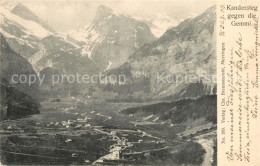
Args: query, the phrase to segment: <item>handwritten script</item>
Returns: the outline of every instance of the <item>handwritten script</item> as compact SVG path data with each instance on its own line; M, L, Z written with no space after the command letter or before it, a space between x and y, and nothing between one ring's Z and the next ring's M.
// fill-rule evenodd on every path
M258 5L257 1L246 1L242 4L229 0L231 1L219 1L217 7L218 45L217 43L218 71L218 153L218 165L248 165L253 166L260 165L259 161L260 153L259 149L260 145L257 136L260 136L259 113L259 55L258 50L260 45L258 37L259 33L258 10Z

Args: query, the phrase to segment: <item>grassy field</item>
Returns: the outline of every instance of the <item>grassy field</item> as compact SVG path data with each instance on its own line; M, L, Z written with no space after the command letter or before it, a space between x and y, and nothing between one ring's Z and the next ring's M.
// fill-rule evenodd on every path
M131 164L170 164L174 163L179 164L190 164L194 163L199 164L203 162L203 156L205 152L202 146L196 142L181 140L175 134L184 130L182 125L172 126L167 123L155 123L142 124L144 116L130 116L122 113L122 110L133 107L141 106L141 103L110 103L102 101L95 101L87 102L75 99L72 100L64 99L57 102L45 102L41 103L40 114L29 116L20 119L4 121L1 125L1 162L4 164L60 164L64 165L73 164L89 164L110 153L110 146L119 143L112 137L114 132L119 139L125 138L133 145L126 148L124 152L124 163Z

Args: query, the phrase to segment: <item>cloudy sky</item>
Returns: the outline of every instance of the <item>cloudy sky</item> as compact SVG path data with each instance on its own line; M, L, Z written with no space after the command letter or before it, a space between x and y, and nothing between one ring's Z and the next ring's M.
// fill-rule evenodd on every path
M90 23L93 18L94 18L97 7L101 4L110 7L114 11L118 13L126 14L131 16L145 18L150 18L157 14L161 14L165 13L173 18L179 19L183 19L188 17L192 17L201 13L209 7L215 5L214 0L16 0L26 6L37 15L45 21L49 23L54 29L60 32L64 32L68 31L72 29L77 29L81 28Z

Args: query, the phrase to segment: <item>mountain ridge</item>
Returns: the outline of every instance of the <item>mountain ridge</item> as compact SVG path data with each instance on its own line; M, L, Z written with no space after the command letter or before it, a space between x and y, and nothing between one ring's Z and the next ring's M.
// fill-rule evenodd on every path
M165 98L175 100L188 97L198 97L204 95L216 94L216 83L214 79L216 72L216 51L215 44L216 40L215 35L215 22L216 20L215 5L198 16L192 19L188 19L179 24L178 26L168 29L161 37L154 41L144 45L133 54L125 64L113 70L106 72L109 74L115 74L128 73L127 77L128 85L123 85L129 90L125 97L136 98L141 97L134 95L141 92L155 99ZM194 76L197 78L191 82L182 82L181 84L173 83L157 83L157 78L156 73L162 74L162 73L175 79L177 77ZM120 93L119 89L116 85L113 91ZM136 73L142 73L140 78L136 78ZM197 88L189 88L194 86L201 90L194 90ZM206 76L210 77L210 80L206 80ZM122 71L126 69L129 71ZM150 93L144 93L146 91Z
M77 31L68 35L68 37L72 38L81 42L83 42L82 48L82 53L90 58L104 70L108 70L110 68L114 68L124 63L133 52L140 47L146 43L153 41L155 37L152 33L148 25L135 19L125 15L113 13L112 9L101 5L97 10L96 16L92 23L87 26L83 29Z

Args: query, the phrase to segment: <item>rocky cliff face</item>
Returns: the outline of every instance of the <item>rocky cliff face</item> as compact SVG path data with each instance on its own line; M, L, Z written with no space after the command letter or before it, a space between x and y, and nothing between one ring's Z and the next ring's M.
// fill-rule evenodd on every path
M131 54L146 43L152 42L155 38L150 29L148 25L143 22L134 19L128 16L118 14L114 14L112 10L104 6L100 6L97 10L96 16L92 23L81 30L75 31L68 35L69 37L82 42L82 52L83 56L87 56L95 62L102 70L106 70L110 69L115 68L125 63Z
M40 45L40 50L35 53L30 59L29 57L29 61L34 67L34 68L38 73L42 70L47 67L53 68L55 70L59 70L57 71L61 74L71 74L75 75L76 73L85 74L90 74L97 73L101 70L99 68L90 58L81 56L80 47L76 45L73 43L67 42L64 38L51 35L40 40L38 44Z
M95 89L107 90L108 89L119 98L126 98L145 99L149 98L158 99L174 99L194 97L215 94L216 90L216 84L212 80L215 74L216 66L215 30L214 29L216 19L214 6L200 15L193 19L188 19L177 26L169 29L158 39L155 38L147 24L125 15L115 14L111 9L101 5L97 10L96 16L92 23L80 30L76 31L64 36L58 34L25 7L17 3L3 1L0 3L1 13L1 32L5 38L11 49L27 59L38 74L45 70L43 73L54 71L60 74L95 74L105 71L108 75L113 74L117 75L122 74L126 74L126 83L119 85L108 85L102 83L100 87ZM175 82L178 77L182 77L182 81ZM85 85L80 85L79 90ZM189 81L183 81L188 77Z
M108 73L122 73L123 70L127 69L128 76L127 77L126 85L133 95L140 93L146 93L154 98L165 98L174 99L190 97L196 97L204 95L208 95L216 93L216 84L214 81L214 77L216 69L216 63L215 32L214 28L216 19L215 7L211 7L203 13L195 18L186 20L177 26L168 30L158 39L153 42L144 45L133 54L125 64L114 70L109 71ZM176 83L177 78L181 77L183 80ZM189 77L188 81L184 81L185 77ZM158 81L158 75L162 76ZM163 77L165 81L160 80Z
M66 36L57 33L28 9L24 6L18 3L9 1L1 1L0 5L1 11L1 26L0 31L6 39L11 49L25 58L31 63L35 71L38 73L44 68L49 67L59 71L62 74L73 74L78 73L91 74L117 67L125 62L131 54L146 43L154 40L155 38L148 25L140 21L138 21L128 16L114 14L112 10L104 6L100 6L97 10L96 16L92 23L83 29L74 32Z

